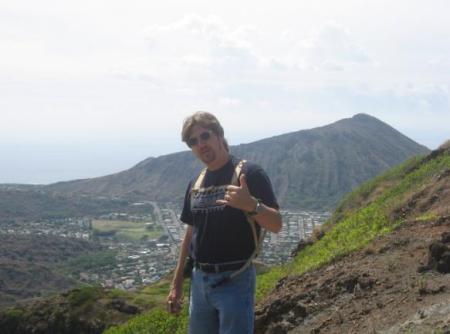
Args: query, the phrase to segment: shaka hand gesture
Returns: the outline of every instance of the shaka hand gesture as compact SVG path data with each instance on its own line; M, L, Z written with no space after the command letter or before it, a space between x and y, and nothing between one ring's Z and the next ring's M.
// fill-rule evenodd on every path
M250 212L254 210L256 206L256 201L251 195L247 185L245 174L241 174L240 179L239 177L240 182L240 186L228 185L225 192L224 199L220 199L216 201L218 204L222 204L226 205L248 212Z

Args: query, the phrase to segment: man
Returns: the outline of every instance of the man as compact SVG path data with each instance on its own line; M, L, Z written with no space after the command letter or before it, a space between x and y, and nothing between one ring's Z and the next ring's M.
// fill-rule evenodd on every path
M172 313L177 313L181 310L182 294L183 270L188 253L194 258L194 269L192 273L190 309L189 334L228 334L253 334L255 278L255 269L251 262L256 247L255 230L260 233L261 228L278 234L283 224L270 181L264 171L258 165L241 161L230 154L222 126L213 114L205 112L198 112L185 119L182 130L182 139L190 148L195 156L203 162L206 167L205 172L190 182L185 197L181 220L188 225L182 244L178 261L167 302ZM229 184L239 168L243 168L236 185Z

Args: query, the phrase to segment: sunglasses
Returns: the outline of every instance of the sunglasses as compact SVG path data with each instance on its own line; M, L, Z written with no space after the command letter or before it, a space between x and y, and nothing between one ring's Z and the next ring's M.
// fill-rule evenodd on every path
M211 137L212 131L210 130L202 132L198 137L192 137L187 140L187 145L191 148L194 146L198 145L199 141L199 140L206 141Z

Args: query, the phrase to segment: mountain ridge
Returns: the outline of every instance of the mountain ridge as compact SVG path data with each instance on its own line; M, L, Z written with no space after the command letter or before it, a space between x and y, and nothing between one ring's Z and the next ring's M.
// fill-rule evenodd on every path
M264 168L273 182L275 192L282 206L286 208L318 209L322 210L332 208L342 196L362 182L399 163L412 156L429 152L427 148L416 143L388 125L371 116L364 114L357 114L351 118L347 118L321 127L293 132L262 139L254 142L230 146L231 153L239 157L255 162ZM196 175L202 166L188 150L155 157L147 158L125 171L96 178L61 182L45 186L46 190L64 193L78 193L96 195L116 196L134 199L180 202L184 194L187 181Z

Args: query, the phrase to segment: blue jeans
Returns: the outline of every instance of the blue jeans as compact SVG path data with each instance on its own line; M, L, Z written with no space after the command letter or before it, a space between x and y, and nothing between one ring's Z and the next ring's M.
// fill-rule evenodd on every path
M254 322L254 298L256 275L255 269L252 264L247 269L231 280L224 283L214 288L211 285L233 272L228 271L221 273L206 273L198 269L194 269L191 284L190 313L189 334L253 334Z

